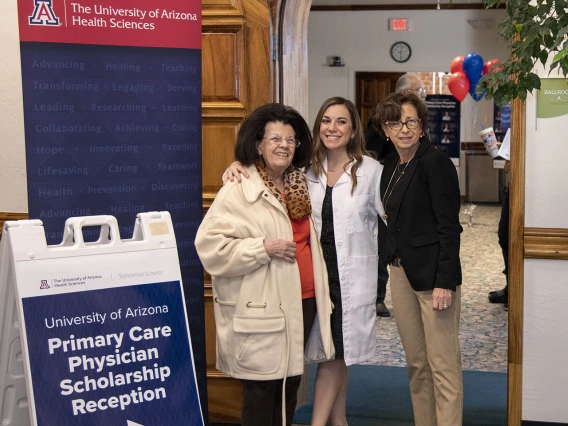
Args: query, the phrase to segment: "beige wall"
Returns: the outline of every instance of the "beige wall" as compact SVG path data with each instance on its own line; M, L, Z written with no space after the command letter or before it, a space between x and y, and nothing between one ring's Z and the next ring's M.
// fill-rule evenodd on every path
M568 369L565 362L568 356L568 260L525 259L524 308L523 387L523 420L555 422L568 422L568 405L565 400L568 390ZM565 186L568 181L568 169L565 162L568 157L568 146L566 132L568 125L568 115L545 119L536 119L536 98L529 95L526 105L526 165L525 188L525 226L537 228L568 228L568 193ZM562 78L555 72L549 76L547 70L539 66L536 71L541 78Z
M19 42L17 11L17 2L13 0L5 0L0 2L0 43L2 54L0 58L0 211L19 212L27 212L27 193L25 167L24 132Z
M332 96L340 96L355 101L355 72L422 72L426 73L449 72L450 62L454 57L474 52L479 53L486 61L495 58L502 60L507 59L508 51L505 44L497 34L496 25L506 15L504 10L456 10L452 11L422 10L396 11L324 12L311 12L309 16L308 35L309 75L309 124L313 121L322 102ZM481 128L474 121L474 117L486 127L493 125L493 102L484 99L475 103L469 95L462 104L461 142L480 141L478 133ZM408 62L400 64L390 58L390 48L394 41L406 41L412 48L412 56ZM388 18L409 18L411 32L388 32ZM496 24L494 29L475 30L466 21L476 19L491 19ZM462 151L459 170L461 196L466 194L465 155ZM346 65L342 68L327 67L327 56L340 56Z

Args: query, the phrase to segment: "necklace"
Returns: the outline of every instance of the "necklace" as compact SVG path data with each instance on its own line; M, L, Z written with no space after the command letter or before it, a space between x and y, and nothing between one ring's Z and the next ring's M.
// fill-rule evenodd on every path
M404 168L403 168L401 172L400 168L400 164L401 166L400 159L399 162L396 167L397 170L401 175L404 174L404 169L405 171L407 164L408 166L408 162L406 163Z
M383 209L385 212L382 216L383 220L388 220L388 216L386 212L386 206L396 186L400 180L409 164L412 159L412 157L406 164L402 171L399 170L400 158L391 176L386 189L385 194L385 198L382 203ZM398 171L400 174L391 189L389 194L389 189L395 174Z

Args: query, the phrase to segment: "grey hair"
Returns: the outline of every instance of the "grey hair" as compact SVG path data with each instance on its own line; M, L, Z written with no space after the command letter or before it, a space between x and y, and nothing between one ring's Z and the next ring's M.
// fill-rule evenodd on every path
M395 88L395 92L398 93L402 93L404 89L405 90L409 89L413 89L414 83L417 80L421 82L420 78L417 74L413 73L407 73L403 75L397 80L397 82Z

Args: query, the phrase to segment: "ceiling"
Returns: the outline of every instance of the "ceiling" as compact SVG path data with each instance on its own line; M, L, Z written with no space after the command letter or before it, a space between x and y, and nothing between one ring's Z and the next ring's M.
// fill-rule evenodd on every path
M437 4L437 0L312 0L312 5L332 5L336 6L355 5L394 5L401 4L399 5L420 4ZM482 4L483 0L452 0L452 4ZM447 4L451 2L448 0L440 0L440 4Z

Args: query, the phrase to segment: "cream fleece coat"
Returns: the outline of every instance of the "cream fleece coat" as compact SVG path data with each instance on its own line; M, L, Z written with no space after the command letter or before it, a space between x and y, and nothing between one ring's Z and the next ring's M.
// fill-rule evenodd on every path
M297 264L269 258L264 248L264 241L278 239L293 241L292 227L286 211L264 184L255 167L247 167L250 178L240 182L228 183L221 189L198 230L195 242L198 254L205 269L212 275L215 319L217 335L217 369L235 378L251 380L271 380L300 375L304 372L303 323L300 275ZM314 279L318 313L305 353L307 362L325 361L334 357L330 323L331 305L326 270L321 249L313 221L310 217L311 231L310 243L312 251Z

